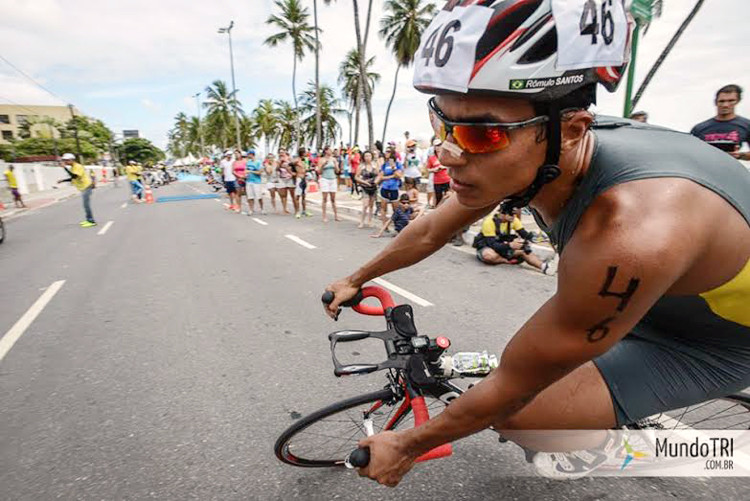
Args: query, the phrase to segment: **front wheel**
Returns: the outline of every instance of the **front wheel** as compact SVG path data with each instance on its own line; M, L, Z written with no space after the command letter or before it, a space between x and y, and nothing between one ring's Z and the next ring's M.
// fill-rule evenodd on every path
M404 429L413 425L413 419L408 419L411 408L400 409L404 401L400 395L395 395L392 389L386 389L350 398L328 406L300 419L283 432L277 440L274 448L277 458L287 464L303 467L327 467L344 466L345 459L357 446L359 440L368 436L367 428L371 425L373 433L389 430ZM428 412L433 416L445 409L446 403L431 396L425 396L425 401Z

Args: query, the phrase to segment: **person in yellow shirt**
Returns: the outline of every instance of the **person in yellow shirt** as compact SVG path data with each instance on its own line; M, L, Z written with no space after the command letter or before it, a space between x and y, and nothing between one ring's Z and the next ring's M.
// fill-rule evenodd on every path
M501 264L520 264L524 262L540 270L545 274L552 274L551 261L543 261L531 251L529 243L533 235L524 228L517 211L510 213L500 210L487 216L483 221L481 231L475 238L473 245L477 250L477 259L483 263L492 265Z
M91 208L91 196L94 186L90 176L84 167L75 161L75 156L71 153L65 153L62 157L63 167L71 178L59 180L58 183L65 182L69 182L79 190L82 194L83 205L86 219L79 224L83 227L93 227L97 224L94 219Z
M14 172L14 166L10 165L4 173L8 183L9 188L13 197L16 208L26 208L24 203L18 190L18 186L16 178Z
M126 168L126 177L131 187L133 201L137 203L141 203L143 194L143 186L139 180L141 169L134 160L130 160Z

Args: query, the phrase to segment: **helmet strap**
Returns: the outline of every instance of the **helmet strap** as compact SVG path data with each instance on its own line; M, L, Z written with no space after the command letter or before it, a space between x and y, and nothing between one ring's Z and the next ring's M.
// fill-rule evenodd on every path
M521 208L527 206L538 193L544 185L553 181L559 177L561 171L558 165L560 156L561 144L561 128L560 105L555 101L549 102L548 113L549 119L546 125L547 146L545 163L538 168L536 176L531 185L520 195L510 197L503 202L501 208L502 211L508 213L515 208Z

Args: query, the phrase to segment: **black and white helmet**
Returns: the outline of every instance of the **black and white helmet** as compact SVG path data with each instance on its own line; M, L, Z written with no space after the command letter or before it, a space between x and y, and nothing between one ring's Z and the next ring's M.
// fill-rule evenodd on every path
M414 87L418 90L429 94L458 93L524 97L534 101L552 101L592 83L600 83L611 92L615 90L624 74L633 22L631 16L625 13L623 0L583 1L577 0L473 0L449 0L424 33L420 47L415 57ZM623 32L624 48L620 53L623 63L617 66L595 66L561 69L559 58L559 39L555 15L562 9L583 11L580 24L591 23L589 27L580 28L586 43L591 43L588 37L601 28L600 45L605 44L604 18L608 7L617 9ZM581 10L588 2L597 8L587 12ZM564 5L557 12L553 12L553 3ZM451 52L456 60L446 61ZM574 48L565 46L566 53Z

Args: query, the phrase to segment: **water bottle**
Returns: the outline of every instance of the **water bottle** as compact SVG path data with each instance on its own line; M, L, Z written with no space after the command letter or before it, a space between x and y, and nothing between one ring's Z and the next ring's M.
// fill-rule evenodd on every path
M441 357L441 368L444 374L451 376L467 376L467 377L487 375L491 370L498 367L498 362L497 358L494 354L490 355L486 350L482 352L461 352L448 356Z

